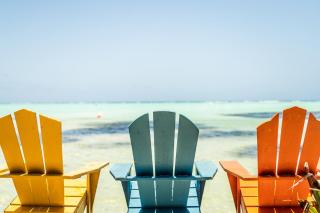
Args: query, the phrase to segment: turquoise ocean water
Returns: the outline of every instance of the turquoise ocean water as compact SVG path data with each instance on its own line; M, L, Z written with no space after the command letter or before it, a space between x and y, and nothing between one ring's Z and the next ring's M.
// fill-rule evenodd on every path
M256 128L260 123L269 119L275 112L279 112L288 107L299 106L315 113L316 116L320 115L320 102L314 101L260 101L258 102L170 102L100 103L28 104L0 104L0 115L3 116L22 108L26 108L57 119L62 121L63 135L63 146L65 170L69 171L84 166L90 162L95 161L132 162L132 156L127 126L136 118L145 113L160 110L166 110L175 112L185 115L199 127L200 131L199 140L196 155L196 160L213 160L218 166L218 159L235 159L240 161L251 173L256 174ZM202 212L234 212L233 203L225 173L219 167L219 172L214 180L207 184L202 207ZM125 201L121 189L121 185L113 180L106 169L102 173L95 204L95 212L126 212ZM9 202L14 198L15 192L10 180L0 179L0 210L4 209ZM0 157L0 165L5 163L1 152Z

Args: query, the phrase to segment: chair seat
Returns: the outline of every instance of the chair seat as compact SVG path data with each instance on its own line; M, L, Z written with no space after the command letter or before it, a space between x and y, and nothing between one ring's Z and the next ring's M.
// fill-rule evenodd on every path
M15 198L5 210L4 212L69 212L83 212L86 206L86 184L85 180L81 179L79 180L64 180L64 206L27 206L21 205L21 203L18 197Z
M172 210L175 212L193 212L200 212L199 206L200 207L197 194L196 183L195 181L192 181L190 185L189 196L188 195L187 206L184 208L169 208L171 207L165 208L159 208L158 207L157 212L172 212ZM131 213L136 212L154 212L155 208L153 209L144 209L144 211L141 207L141 204L139 192L138 185L136 181L131 181L131 194L129 202L129 211L127 211Z
M244 204L241 206L243 211L243 212L250 213L271 213L280 212L301 213L303 212L303 208L299 207L261 207L259 206L258 197L258 181L256 180L240 180L240 189L242 202L240 203ZM309 196L308 200L313 198Z

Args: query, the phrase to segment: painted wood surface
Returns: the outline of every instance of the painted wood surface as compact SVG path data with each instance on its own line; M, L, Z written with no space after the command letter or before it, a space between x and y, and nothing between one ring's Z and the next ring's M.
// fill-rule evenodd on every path
M259 180L259 201L262 206L274 206L274 200L276 183L274 179L266 179L262 176L276 176L277 172L277 166L276 164L278 140L279 118L279 113L273 116L271 120L264 123L260 125L257 129L257 145L258 167L258 175L262 177Z
M93 202L100 172L108 163L101 164L96 167L92 167L83 171L71 173L67 175L63 174L62 143L62 136L61 123L55 120L41 115L37 117L36 113L28 110L20 110L14 113L14 118L10 115L0 118L0 145L9 169L0 172L1 178L12 178L18 197L6 208L5 212L17 212L27 210L26 204L34 212L47 212L49 206L51 211L55 210L60 211L83 212L87 205L90 213L92 210ZM76 181L69 181L66 185L63 178L78 178L84 175L87 175L88 184L75 186ZM88 195L88 200L85 196Z
M306 114L306 110L297 107L293 107L283 111L282 122L281 136L280 143L279 157L278 166L278 172L277 170L278 175L295 175L297 164L298 157L302 135L305 119Z
M11 203L4 211L5 212L84 212L86 204L86 183L82 181L76 180L67 180L66 184L64 184L65 189L64 192L64 200L65 206L57 207L59 206L52 207L51 205L50 207L22 206L21 203L20 199L18 197L14 199Z
M28 173L37 173L44 174L45 170L40 141L37 122L36 113L26 110L20 110L14 113L21 143L24 156L25 163ZM31 189L33 197L33 204L50 205L48 194L47 187L46 179L42 177L29 179L29 182Z
M118 164L113 166L110 172L115 179L121 181L129 208L138 208L160 208L164 211L164 208L176 209L178 207L185 207L197 200L197 209L201 203L198 197L201 193L199 193L199 189L203 191L205 180L213 179L217 169L212 163L206 162L201 162L196 166L198 171L197 175L192 175L195 154L199 132L198 128L188 119L180 114L179 118L178 129L176 123L176 114L172 112L160 111L153 113L153 121L149 120L149 115L145 114L136 119L129 127L130 136L136 172L136 176L127 174L130 169L128 164ZM151 149L150 126L149 122L153 122L154 143L153 150ZM175 143L175 131L178 131L176 146ZM152 156L154 156L154 166L153 168ZM191 192L189 187L196 188ZM190 193L194 195L190 199Z
M114 178L114 179L126 182L127 181L152 181L150 182L159 181L163 181L167 180L176 181L193 181L191 180L198 181L202 181L211 180L214 178L212 177L202 176L197 174L196 175L186 176L154 176L152 177L142 176L128 175L128 176L124 178L122 177L116 178L112 175ZM0 178L3 178L2 173L0 173ZM21 178L22 178L22 176L18 176ZM5 177L8 177L6 174ZM11 176L13 175L8 175Z
M320 154L320 121L316 119L312 112L311 114L310 112L308 120L308 124L305 137L304 142L302 149L299 163L298 168L298 174L300 174L304 173L304 165L307 161L310 171L311 172L315 174L317 173L317 166Z
M194 183L192 184L190 184L189 189L189 193L188 193L186 205L183 207L199 207L199 204L196 190L196 184ZM131 198L129 204L129 208L141 208L141 202L139 193L139 189L133 187L131 193ZM174 206L173 206L169 206L167 207L174 208ZM163 208L163 206L160 207Z
M133 122L129 127L129 130L134 161L136 173L139 176L153 176L153 168L151 146L150 131L149 118L148 114L144 114ZM139 181L138 184L140 192L141 200L143 207L150 207L155 206L156 202L155 201L155 190L153 182L145 181Z
M241 181L240 184L240 189L242 197L241 200L241 205L244 213L245 212L250 212L252 213L257 212L257 213L261 212L266 213L282 212L301 213L303 212L303 208L295 206L284 206L278 207L272 206L262 207L259 203L259 197L260 195L258 189L258 182L257 180L253 181L252 180L250 181ZM268 197L272 198L274 197L270 196Z
M256 186L257 195L254 202L256 206L280 207L289 206L298 206L298 199L306 199L309 192L308 182L304 182L292 190L291 186L301 178L296 174L303 174L303 169L305 162L308 162L309 166L311 172L316 172L320 154L320 121L316 119L312 113L310 113L306 122L307 111L298 107L293 107L283 111L281 119L278 113L270 120L260 125L257 129L258 168L257 187ZM229 178L236 180L247 179L238 174L242 167L236 164L233 168L224 169L227 173ZM241 193L234 194L237 185L231 181L230 185L234 195L234 199L238 201ZM242 195L240 200L245 207L252 204L253 198L245 198L248 202L243 201L244 197ZM277 152L280 154L277 161ZM256 208L252 208L259 211L262 209ZM305 136L303 133L305 128Z
M179 126L178 131L177 146L175 168L175 175L177 176L184 175L191 176L192 172L197 143L198 139L199 130L189 119L182 115L179 115ZM186 204L189 191L190 181L174 181L173 198L173 205L178 206L185 206Z
M116 163L118 164L113 164L110 169L110 172L114 179L119 180L127 178L127 177L130 173L130 172L132 165L131 163Z
M45 164L46 174L63 174L63 168L62 145L62 131L60 122L50 118L40 115L39 117L42 143L44 160ZM64 192L63 177L59 177L55 178L46 178L47 183L48 193L49 202L51 206L60 206L64 204Z
M164 175L169 176L173 176L173 169L174 147L175 123L175 113L171 112L154 112L153 115L154 144L155 171L155 176L162 176ZM156 184L156 196L157 206L172 206L172 188L173 184L172 180L159 180L155 182Z
M40 141L37 122L36 113L26 110L20 110L14 113L21 144L24 155L25 164L28 172L31 173L43 173L45 172L43 159L42 154Z
M10 172L24 173L27 171L24 162L18 141L14 126L12 116L8 115L0 118L0 144L8 167ZM12 178L13 183L16 189L16 191L22 202L26 204L33 204L33 198L31 190L28 179L20 179Z
M213 162L209 161L199 161L195 162L195 167L197 172L201 177L206 178L213 178L217 172L218 170L218 169Z
M276 175L277 171L276 170L277 145L278 137L279 115L278 113L277 113L271 120L264 123L260 125L257 129L257 147L258 169L258 174L261 175Z

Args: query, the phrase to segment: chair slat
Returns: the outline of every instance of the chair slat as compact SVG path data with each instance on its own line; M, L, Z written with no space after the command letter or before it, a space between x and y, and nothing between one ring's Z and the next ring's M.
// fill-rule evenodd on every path
M29 179L33 197L33 205L50 205L49 196L47 188L48 187L46 179L48 179L45 177L33 177Z
M11 115L7 115L7 116L0 118L0 144L9 170L14 173L15 172L19 173L19 172L23 173L27 171L26 170L22 155L20 149L20 148L15 131Z
M20 198L21 202L27 205L31 205L34 204L34 201L30 185L29 180L22 179L16 178L12 178L13 183L16 190L17 194Z
M26 110L20 110L15 112L15 116L18 129L23 150L25 161L26 166L29 173L40 173L40 174L45 172L44 167L40 142L37 123L36 114L33 112Z
M46 171L47 174L62 174L63 172L63 168L62 145L62 137L61 124L60 122L41 115L40 114L40 118L41 132L44 156Z
M154 143L155 165L155 176L168 175L173 175L173 167L174 145L175 121L175 113L171 112L153 112L154 132ZM156 196L157 206L170 206L172 198L172 181L170 180L168 181L156 181Z
M16 134L11 114L7 116L0 118L0 143L8 168L12 172L26 172L26 170L24 162ZM29 185L29 181L24 179L24 180L13 178L13 182L16 189L18 195L23 203L28 204L33 203L33 199L30 186Z
M182 115L180 115L179 118L179 126L177 144L175 168L175 175L191 175L192 173L193 166L196 149L198 139L199 131L198 129L189 119Z
M175 122L175 113L171 112L153 112L154 128L154 142L155 164L155 176L168 175L173 175L173 166L174 144Z
M278 175L295 175L297 165L297 161L300 148L301 139L303 131L304 123L305 122L306 110L296 107L294 107L283 111L282 124L282 130L281 134L280 147L278 165Z
M309 166L310 171L314 173L315 175L317 168L317 166L320 154L320 121L316 120L315 116L311 113L309 114L308 125L306 131L305 139L304 142L301 153L300 160L298 168L298 174L300 174L304 172L304 163L307 162Z
M279 114L277 113L271 120L260 125L257 129L257 147L258 169L258 174L261 175L276 175L276 168L277 146L278 130L279 118Z
M176 155L175 170L175 176L184 175L192 175L192 172L197 143L198 139L199 131L198 129L189 119L182 115L179 115L179 127L178 134ZM178 206L186 206L187 198L189 193L190 181L174 181L173 198L173 205Z
M263 176L259 176L258 179L258 189L259 199L258 197L259 205L262 206L274 206L275 204L276 183L276 178L273 176L269 177Z
M296 203L294 204L292 199L293 197L293 190L289 188L294 184L294 177L292 177L292 179L283 178L279 178L277 179L275 184L276 186L274 199L275 201L275 206L289 206L298 205L298 201L296 198Z
M40 115L40 119L41 133L43 148L43 152L45 164L47 174L63 174L63 168L62 145L62 138L61 123L53 119ZM64 199L64 183L62 178L59 177L55 178L51 178L47 179L49 200L51 206L63 205Z
M35 173L44 174L45 172L40 142L37 122L36 113L26 110L20 110L15 112L15 116L18 130L23 150L25 162L28 173ZM33 196L33 200L34 204L41 205L50 205L49 201L47 187L47 183L45 178L39 178L38 180L34 179L29 179L30 183L31 189Z
M58 178L47 178L47 182L49 201L51 206L60 206L64 204L64 182L63 178L62 178L56 177Z
M150 135L149 118L148 114L144 114L133 122L129 127L130 137L136 172L137 176L153 176L153 170L152 157ZM139 191L141 198L141 203L143 207L155 206L155 200L154 183L151 181L138 181L138 185Z

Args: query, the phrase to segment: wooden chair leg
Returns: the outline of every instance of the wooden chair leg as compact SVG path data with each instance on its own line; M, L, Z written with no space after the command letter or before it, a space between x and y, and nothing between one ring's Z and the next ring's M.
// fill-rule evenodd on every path
M129 181L125 181L121 182L122 186L126 201L127 206L129 207L130 198L131 192L131 182Z
M236 209L236 212L239 213L240 213L241 209L240 208L240 199L241 201L240 192L240 179L230 174L228 174L228 178L229 180L230 186L232 193Z
M205 185L205 181L198 181L197 184L197 188L196 186L198 198L199 204L200 206L202 202L202 199Z
M93 205L96 192L99 178L100 174L100 171L96 171L98 172L90 173L87 176L87 213L92 213Z

